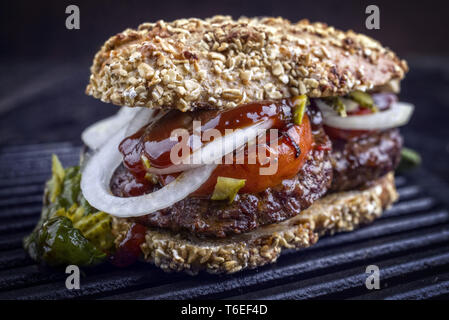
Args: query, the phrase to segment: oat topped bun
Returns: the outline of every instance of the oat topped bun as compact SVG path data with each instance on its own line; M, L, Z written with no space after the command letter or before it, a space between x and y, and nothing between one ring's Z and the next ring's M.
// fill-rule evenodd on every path
M294 24L283 18L242 18L235 20L227 16L216 16L205 20L192 18L176 20L169 23L162 21L141 24L137 30L128 29L110 38L96 55L91 70L92 74L86 93L107 102L122 106L143 106L153 108L175 108L185 111L197 108L232 108L244 103L262 100L286 98L300 94L305 94L310 97L321 97L345 95L354 90L372 90L403 78L407 68L406 62L371 38L351 31L343 32L321 23L310 23L304 20Z

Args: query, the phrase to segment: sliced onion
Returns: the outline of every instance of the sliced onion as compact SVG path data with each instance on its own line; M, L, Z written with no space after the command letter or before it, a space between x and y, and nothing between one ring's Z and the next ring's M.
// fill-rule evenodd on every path
M168 174L187 170L200 167L209 164L215 163L231 152L244 146L247 142L255 139L272 126L272 122L270 119L256 123L244 128L235 130L231 133L220 137L204 145L185 158L181 160L181 163L172 165L172 166L162 169L158 168L150 167L148 171L157 174Z
M102 146L113 135L128 123L135 115L135 114L140 112L142 108L135 108L123 107L116 114L112 116L99 121L91 125L83 131L81 136L82 140L90 149L95 150Z
M356 102L350 99L345 98L341 98L342 103L345 105L346 112L356 111L359 108L359 104Z
M127 137L135 133L143 127L149 125L153 124L157 121L164 115L169 111L151 109L147 108L141 108L134 116L129 123L123 138Z
M112 175L117 167L122 161L122 156L118 150L118 146L124 137L127 129L123 128L115 135L96 153L90 159L83 170L81 182L81 188L83 195L90 204L97 209L118 217L134 217L148 214L170 206L183 199L196 190L208 179L216 166L210 165L187 171L181 175L175 180L164 187L152 193L136 197L124 198L115 196L111 193L109 185Z
M163 111L158 111L153 109L138 107L122 107L116 114L112 116L99 121L93 124L84 130L81 136L83 143L93 150L96 150L106 143L117 131L126 126L128 128L125 135L126 137L136 132L141 128L151 122L155 122L167 112Z
M366 115L356 115L344 117L339 116L334 110L333 108L328 105L322 100L319 99L315 101L317 105L323 113L323 122L328 126L341 129L356 130L380 130L398 127L406 124L409 120L415 107L411 104L402 102L396 102L391 105L389 109Z
M91 157L83 169L81 184L81 188L83 195L90 204L97 209L118 217L133 217L145 215L168 207L185 198L198 189L209 178L216 166L213 162L236 149L241 147L261 134L260 132L270 128L273 123L269 120L260 122L214 140L192 153L189 157L190 164L183 163L166 169L175 170L170 172L184 171L177 179L160 189L149 194L136 197L123 198L114 196L111 192L109 186L111 178L115 170L122 161L122 156L118 149L118 145L127 136L134 133L149 122L153 123L165 113L159 112L156 116L153 110L141 109L134 116L127 126L123 127ZM198 164L191 164L196 155L200 160ZM186 167L190 170L185 171Z

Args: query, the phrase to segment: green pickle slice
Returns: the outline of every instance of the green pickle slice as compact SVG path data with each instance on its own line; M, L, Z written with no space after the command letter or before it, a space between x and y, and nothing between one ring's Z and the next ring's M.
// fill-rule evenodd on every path
M236 179L227 177L223 177L219 176L212 195L211 200L228 200L229 203L232 203L235 197L240 189L245 186L246 179Z
M297 125L301 125L306 109L306 108L309 103L308 99L306 95L302 95L295 97L293 100L294 109L293 118L293 122Z
M325 97L327 98L323 98L338 114L339 116L343 117L347 117L346 107L345 106L343 102L340 98L341 97Z
M358 91L354 91L349 94L349 98L356 102L363 108L371 109L373 111L377 113L378 109L375 105L374 101L370 94L360 91L356 90Z
M99 211L89 205L83 196L80 188L81 174L79 166L69 167L64 169L56 155L52 155L52 178L47 182L44 197L44 204L40 220L31 235L24 239L24 247L32 258L39 262L53 266L69 264L75 264L81 266L89 266L97 264L105 260L107 253L113 249L113 238L111 231L112 217L105 212Z

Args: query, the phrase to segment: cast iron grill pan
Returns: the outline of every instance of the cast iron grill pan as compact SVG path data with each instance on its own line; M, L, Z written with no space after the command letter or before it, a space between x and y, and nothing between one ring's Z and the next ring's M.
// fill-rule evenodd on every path
M167 274L152 265L139 263L129 268L121 269L108 265L84 270L80 290L67 290L65 286L66 270L40 267L30 259L22 248L22 238L31 231L40 215L43 186L50 173L51 153L57 154L65 166L77 164L79 157L80 148L68 143L6 147L0 150L0 299L211 299L327 299L334 298L357 299L424 299L449 297L449 220L448 205L449 187L433 176L421 169L404 176L397 176L396 181L401 200L374 223L352 232L321 238L315 246L298 252L290 251L283 254L275 264L231 275L217 276L203 273L195 277L177 273ZM373 264L380 268L380 290L368 290L365 285L366 267Z

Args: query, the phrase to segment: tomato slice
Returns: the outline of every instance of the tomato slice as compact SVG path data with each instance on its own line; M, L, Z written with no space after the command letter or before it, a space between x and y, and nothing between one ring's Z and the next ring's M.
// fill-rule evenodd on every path
M235 159L232 164L219 164L208 180L196 191L191 195L202 197L207 197L212 194L216 183L219 176L240 179L246 179L245 185L238 193L257 193L279 184L285 179L291 178L297 174L305 162L313 146L313 138L310 121L307 115L304 115L303 121L301 125L292 125L281 132L277 145L273 144L268 141L267 144L260 147L265 149L267 157L273 156L277 161L277 169L271 174L261 175L260 170L262 168L268 169L271 165L258 158L257 152L249 153L246 148L243 163L238 163ZM173 180L177 175L165 175L160 177L161 184L167 184ZM249 164L248 158L252 156L256 158L253 164Z
M246 179L246 185L239 191L246 193L256 193L279 184L285 179L295 176L303 165L312 147L313 137L309 118L305 114L301 125L294 125L292 121L292 105L290 100L285 99L276 102L264 101L243 105L227 111L213 110L205 110L186 113L171 112L158 121L155 125L143 128L133 135L123 140L119 147L124 157L124 165L138 181L145 181L146 168L142 159L149 161L151 167L160 168L165 168L171 165L170 154L172 147L178 142L169 140L172 130L179 128L187 128L192 138L194 120L201 122L201 133L211 128L217 129L220 133L225 134L227 129L233 129L242 128L257 122L270 120L272 124L271 129L277 129L280 134L276 136L276 143L269 141L270 131L267 132L267 141L257 146L256 150L247 146L242 152L236 152L239 157L234 156L229 162L224 160L215 170L207 181L193 195L209 197L213 192L218 176L240 179ZM162 175L158 177L162 185L166 185L181 173L167 175ZM259 154L263 158L259 160Z
M222 135L226 134L226 130L243 128L256 123L270 120L273 128L283 129L291 120L291 108L290 101L286 100L282 100L277 102L267 101L262 101L243 105L227 111L217 110L200 110L183 113L177 110L168 113L153 125L144 127L136 133L124 139L119 146L119 150L123 154L125 167L137 178L141 180L145 177L146 169L142 162L142 155L147 158L152 167L162 169L173 165L170 157L172 148L179 142L171 139L172 131L178 129L186 129L190 135L189 140L193 141L193 130L194 122L197 121L200 125L201 139L204 144L209 141L203 141L204 133L211 129L217 129Z

